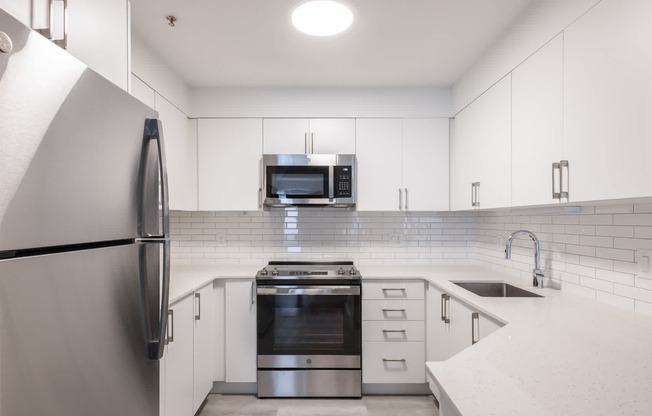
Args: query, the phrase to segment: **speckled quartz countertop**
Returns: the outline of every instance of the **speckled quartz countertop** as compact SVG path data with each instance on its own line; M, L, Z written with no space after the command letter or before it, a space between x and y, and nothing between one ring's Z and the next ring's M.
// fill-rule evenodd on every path
M488 269L476 266L410 267L378 267L360 266L363 279L402 278L422 278L489 315L505 323L504 327L445 361L426 363L427 370L443 397L453 405L453 409L464 416L511 415L652 415L652 318L552 289L537 289L527 286L525 281ZM178 266L172 268L171 299L178 299L216 278L253 278L256 272L255 267L200 267ZM457 280L475 280L504 281L541 294L545 298L484 298L471 293L449 282Z

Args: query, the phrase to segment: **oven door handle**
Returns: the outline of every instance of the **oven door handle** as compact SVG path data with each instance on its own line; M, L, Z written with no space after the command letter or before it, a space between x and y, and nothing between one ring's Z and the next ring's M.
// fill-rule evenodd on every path
M360 295L360 286L257 286L257 295Z

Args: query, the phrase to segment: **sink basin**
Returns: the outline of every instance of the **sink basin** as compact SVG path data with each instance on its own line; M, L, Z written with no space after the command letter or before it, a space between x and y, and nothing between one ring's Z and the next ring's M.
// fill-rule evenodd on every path
M500 282L451 282L479 296L486 297L542 297L542 296L509 284Z

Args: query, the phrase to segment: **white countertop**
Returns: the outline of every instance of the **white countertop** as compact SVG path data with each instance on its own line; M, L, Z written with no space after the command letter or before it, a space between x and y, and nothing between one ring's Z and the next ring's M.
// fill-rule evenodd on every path
M508 324L446 361L426 363L428 371L440 390L448 396L463 416L512 415L652 415L652 318L552 289L541 290L524 285L523 281L479 266L409 267L366 267L359 267L364 279L391 278L424 278L481 311ZM216 278L254 278L256 269L244 267L201 267L177 266L172 268L171 300L177 300ZM453 284L449 280L485 280L504 281L544 295L544 298L482 298Z

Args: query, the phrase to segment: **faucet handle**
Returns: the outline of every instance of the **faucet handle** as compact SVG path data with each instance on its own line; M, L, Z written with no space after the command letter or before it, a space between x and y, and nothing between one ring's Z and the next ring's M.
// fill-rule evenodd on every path
M545 275L543 270L537 269L536 268L532 270L533 282L533 286L536 287L543 289L543 279Z

